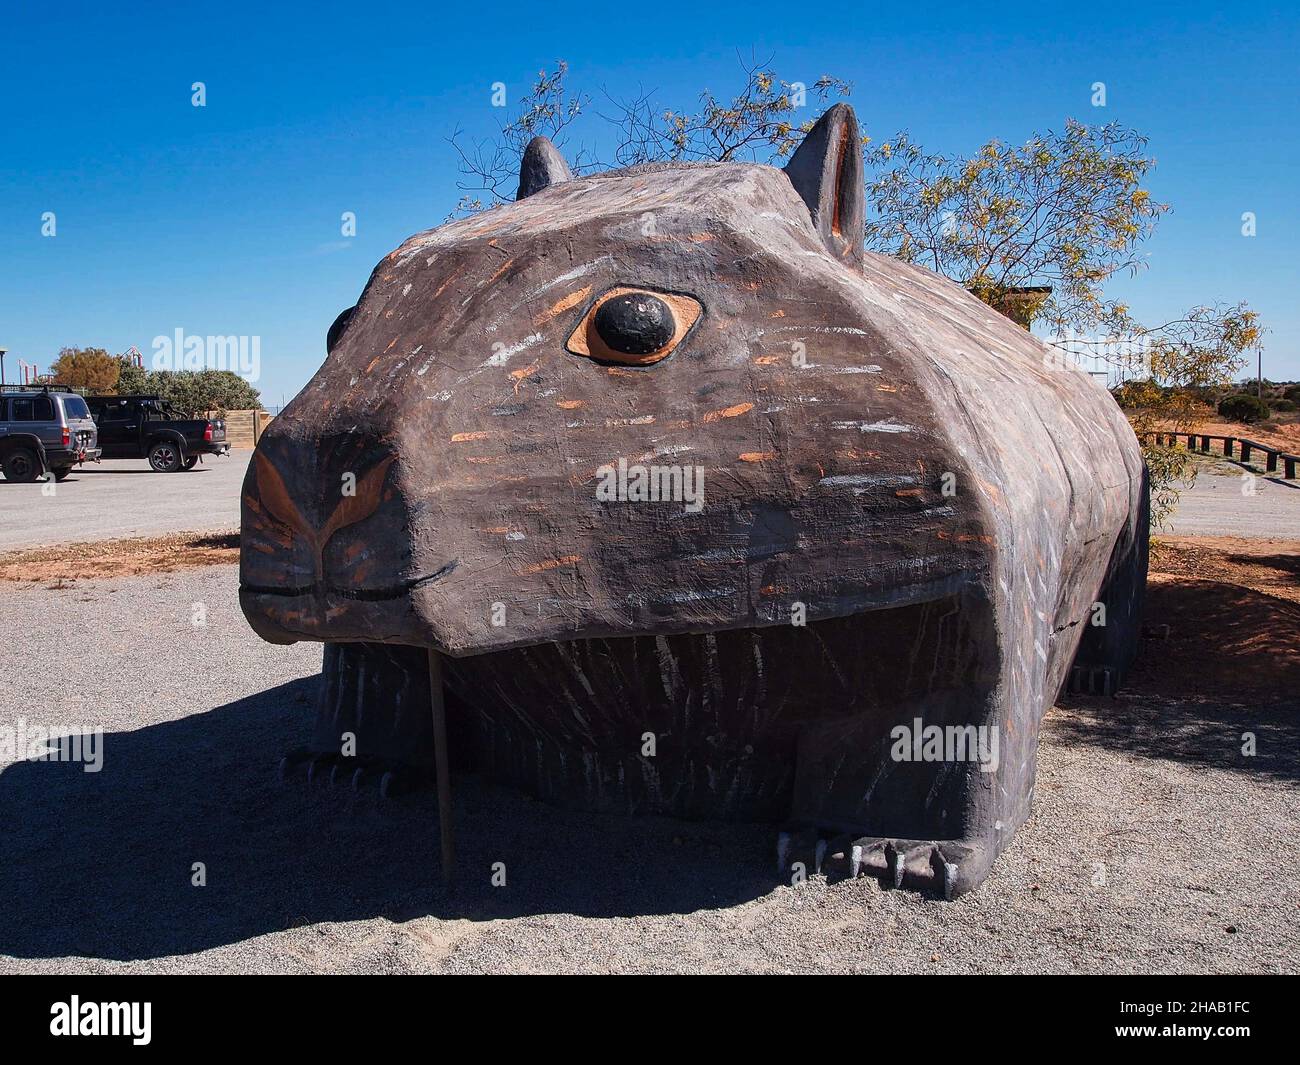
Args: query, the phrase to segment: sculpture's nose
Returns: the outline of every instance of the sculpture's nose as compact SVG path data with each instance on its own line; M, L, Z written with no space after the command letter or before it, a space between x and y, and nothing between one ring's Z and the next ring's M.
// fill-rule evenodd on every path
M374 561L383 555L386 567L403 564L405 513L391 476L396 454L351 438L335 441L321 440L309 446L264 437L246 476L243 501L244 584L289 594L307 591L363 589L370 577L383 581L392 576Z

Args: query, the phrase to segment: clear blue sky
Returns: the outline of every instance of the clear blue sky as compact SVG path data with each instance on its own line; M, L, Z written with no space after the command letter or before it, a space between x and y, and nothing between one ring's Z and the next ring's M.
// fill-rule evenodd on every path
M1174 205L1149 246L1150 270L1117 288L1146 322L1162 321L1199 302L1247 299L1269 327L1263 367L1273 379L1300 378L1300 311L1296 285L1300 20L1295 5L1103 4L953 7L907 4L669 3L647 5L494 4L483 6L316 4L289 12L274 4L136 5L26 4L7 8L0 82L4 157L0 171L0 336L11 378L17 356L47 367L60 346L139 347L149 358L153 336L174 333L261 336L263 398L271 406L299 390L322 359L325 331L337 312L353 303L374 264L408 235L440 223L457 201L455 157L445 139L457 128L488 137L501 116L488 99L493 81L522 93L537 70L566 58L574 81L597 97L657 87L662 104L688 106L703 86L727 94L738 84L737 48L771 57L780 78L810 82L824 72L848 79L864 130L877 139L905 127L928 148L961 154L994 137L1013 142L1065 120L1119 120L1144 132L1159 163L1149 184L1155 197ZM339 229L342 211L357 213L357 236L344 242ZM1108 85L1104 112L1088 102L1095 81ZM1240 236L1242 212L1257 214L1258 236ZM194 81L207 83L207 107L190 106ZM41 237L41 216L56 212L57 237Z

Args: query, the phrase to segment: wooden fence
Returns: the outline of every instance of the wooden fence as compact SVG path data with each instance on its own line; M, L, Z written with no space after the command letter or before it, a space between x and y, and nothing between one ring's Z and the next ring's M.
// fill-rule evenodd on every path
M1177 446L1180 441L1185 441L1185 447L1189 451L1206 454L1212 453L1212 442L1221 442L1223 456L1236 459L1239 448L1239 460L1247 464L1256 450L1265 456L1266 472L1276 473L1281 462L1285 478L1296 479L1300 456L1295 455L1247 438L1199 433L1172 432L1162 431L1142 433L1144 438L1154 438L1158 446Z
M225 412L226 438L232 448L244 448L251 449L255 446L273 415L263 410L236 410Z

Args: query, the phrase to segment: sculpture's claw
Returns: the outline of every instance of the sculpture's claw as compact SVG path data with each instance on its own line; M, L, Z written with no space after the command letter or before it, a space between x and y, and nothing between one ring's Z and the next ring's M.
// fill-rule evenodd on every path
M299 768L310 760L312 754L303 747L289 751L278 764L277 775L279 782L283 783L296 773Z
M312 783L327 782L331 787L342 789L348 787L356 793L371 787L376 787L380 798L387 799L411 793L429 785L429 774L415 767L378 759L361 759L342 756L334 752L324 752L296 749L285 755L278 764L278 777L283 783L305 767L305 778Z
M948 861L941 848L936 845L930 851L930 863L934 873L934 884L942 894L944 899L950 901L953 897L957 881L958 871L958 864Z
M853 841L847 852L849 875L853 879L863 871L896 888L907 887L928 892L948 900L969 889L981 880L991 859L989 852L971 847L963 840L926 841L864 837Z
M893 887L897 889L902 887L905 870L905 852L899 848L891 841L884 846L888 875Z
M776 849L776 861L777 875L782 878L789 872L790 864L791 834L783 831L778 834Z
M315 782L318 778L331 777L337 756L332 754L321 754L313 757L309 763L307 777L309 783Z
M876 837L863 837L852 841L848 849L849 859L849 877L855 880L862 872L864 868L872 872L877 865L883 872L888 863L884 855L887 841Z

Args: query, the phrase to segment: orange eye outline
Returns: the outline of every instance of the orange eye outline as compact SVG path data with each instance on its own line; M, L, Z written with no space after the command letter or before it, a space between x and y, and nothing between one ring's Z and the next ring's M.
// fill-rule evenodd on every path
M703 315L704 307L696 298L680 293L672 293L641 286L618 285L608 290L594 300L585 310L577 326L566 341L566 349L571 353L597 362L636 367L650 366L672 354ZM605 344L594 325L596 313L604 303L613 298L627 294L642 294L652 296L666 304L674 316L675 331L671 339L660 349L644 354L631 354L613 350Z

